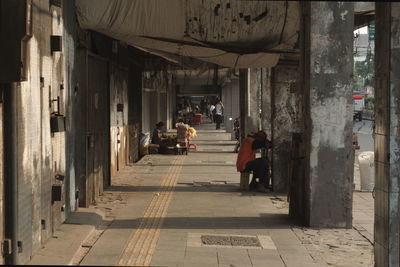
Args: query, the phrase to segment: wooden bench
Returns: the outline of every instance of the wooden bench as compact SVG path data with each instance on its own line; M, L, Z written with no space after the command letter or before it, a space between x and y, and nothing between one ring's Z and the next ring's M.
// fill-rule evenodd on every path
M251 172L241 172L240 175L240 184L239 189L242 190L246 191L249 190L249 184L250 176Z

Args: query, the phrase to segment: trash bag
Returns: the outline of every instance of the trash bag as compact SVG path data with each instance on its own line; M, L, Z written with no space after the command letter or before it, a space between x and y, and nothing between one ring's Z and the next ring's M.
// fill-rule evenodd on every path
M148 134L142 134L140 140L140 146L143 147L148 146L150 142L150 135Z
M140 142L140 146L139 151L142 156L147 155L149 154L149 150L150 136L149 134L141 134Z

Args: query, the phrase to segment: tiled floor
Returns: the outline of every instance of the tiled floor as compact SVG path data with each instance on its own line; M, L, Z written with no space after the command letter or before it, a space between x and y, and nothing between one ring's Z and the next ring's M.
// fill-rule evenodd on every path
M370 193L354 193L354 221L355 229L343 230L328 230L306 229L293 226L287 215L288 211L284 196L252 192L242 192L238 190L239 175L235 168L236 154L232 152L234 142L228 140L227 135L222 132L199 132L198 138L192 141L198 145L199 151L190 153L186 156L164 155L151 155L144 158L137 164L123 169L104 195L117 196L126 204L115 209L112 203L104 204L100 200L97 208L105 210L112 222L88 251L79 261L82 265L104 265L131 264L158 266L276 266L284 267L313 266L368 266L371 262L372 248L367 238L372 238L373 228L373 200ZM258 236L269 244L262 248L203 246L197 238L207 234L212 235L223 235ZM129 261L120 261L125 257ZM340 240L346 240L346 244Z

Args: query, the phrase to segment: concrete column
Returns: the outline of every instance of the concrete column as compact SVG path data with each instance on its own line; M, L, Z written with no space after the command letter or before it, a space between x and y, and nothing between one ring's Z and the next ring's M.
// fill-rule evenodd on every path
M246 125L247 127L246 119L248 112L247 113L246 97L248 89L248 69L240 69L239 72L239 97L240 117L240 133L242 141L247 135L246 129Z
M248 113L247 120L248 124L247 125L247 129L248 133L253 132L258 132L261 128L261 119L260 115L261 103L261 73L260 69L251 68L253 69L249 69L249 84L247 97L246 101Z
M284 193L288 191L289 175L289 168L292 144L292 133L300 133L299 113L301 106L300 106L302 95L298 85L299 76L298 73L298 61L280 61L276 67L272 68L271 72L272 102L272 152L272 182L274 192L280 192Z
M271 69L269 68L261 68L260 71L260 75L261 83L260 81L261 89L261 129L267 133L268 134L268 138L270 139L272 135L271 130L272 115L271 90Z
M233 133L233 120L241 115L238 108L239 104L239 81L236 79L232 79L229 83L222 87L222 98L224 105L224 125L226 129L227 132L232 133ZM232 134L232 140L234 140L234 134ZM228 119L232 118L232 120Z
M353 119L352 81L353 65L353 31L354 7L352 2L304 2L302 38L302 77L305 108L305 144L306 148L305 171L305 200L305 220L308 225L314 227L352 227L352 199L353 167L352 135Z
M241 69L240 72L239 84L240 98L240 108L241 132L242 138L246 137L249 133L253 132L257 132L260 128L261 121L260 120L260 102L260 77L257 69Z
M375 129L374 133L375 143L375 227L374 235L375 266L399 266L399 252L400 248L399 241L399 225L400 218L399 214L400 194L400 130L399 126L400 116L400 81L399 77L400 67L400 3L376 2L376 13L375 68Z

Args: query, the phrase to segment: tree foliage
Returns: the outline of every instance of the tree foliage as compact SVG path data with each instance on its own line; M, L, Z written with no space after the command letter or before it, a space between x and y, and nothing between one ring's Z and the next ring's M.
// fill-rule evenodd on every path
M371 53L367 53L366 59L363 61L356 61L355 63L354 76L354 81L356 88L364 88L368 86L373 87L374 87L374 55Z

